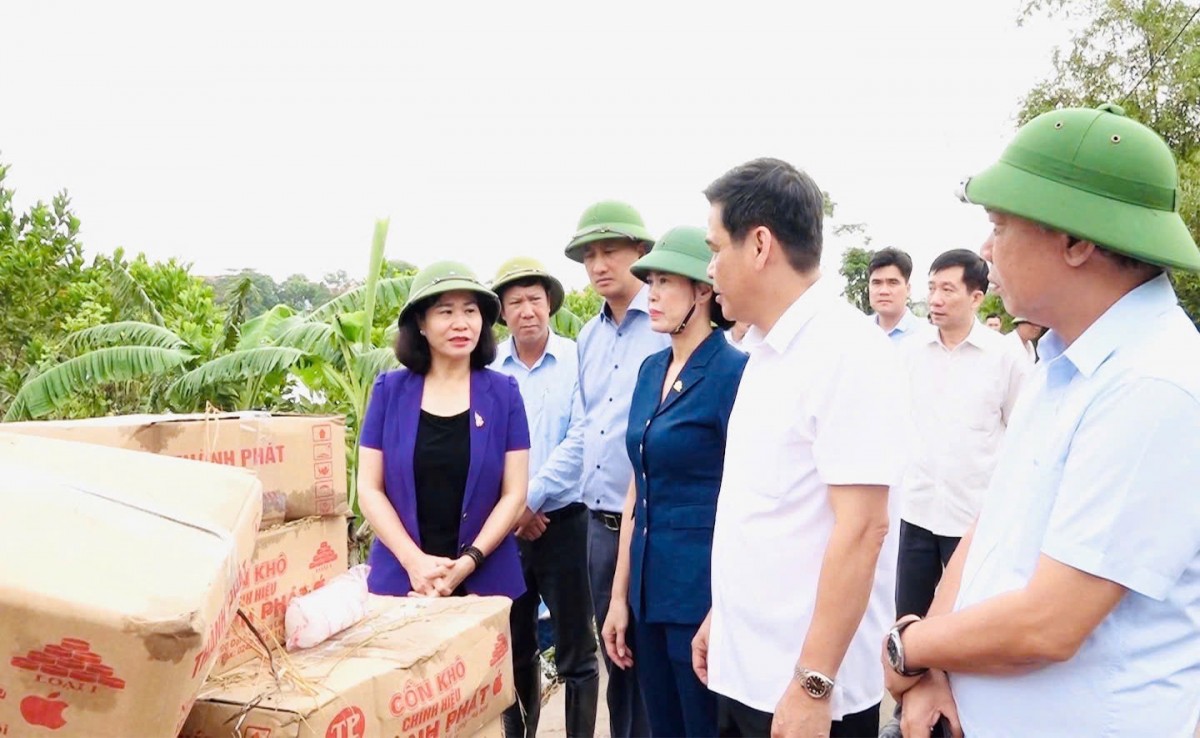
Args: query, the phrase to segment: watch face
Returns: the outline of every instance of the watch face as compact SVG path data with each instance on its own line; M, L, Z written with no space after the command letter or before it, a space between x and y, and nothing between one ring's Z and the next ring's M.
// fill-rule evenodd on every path
M894 630L888 636L886 644L887 656L890 664L897 672L900 668L900 656L897 642L898 636Z
M810 673L804 680L804 687L810 696L819 699L823 698L828 695L831 685L819 676Z

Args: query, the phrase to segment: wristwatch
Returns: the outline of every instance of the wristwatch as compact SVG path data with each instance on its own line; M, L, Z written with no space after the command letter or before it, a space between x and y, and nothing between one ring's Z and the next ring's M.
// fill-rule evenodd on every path
M834 687L834 681L820 672L797 666L794 672L794 677L810 697L819 700L829 697Z
M905 663L905 653L902 638L903 631L913 623L921 620L921 616L913 615L906 615L898 621L888 633L886 641L886 651L889 664L896 673L904 677L912 677L919 676L927 672L928 668L923 668L912 671L908 670Z

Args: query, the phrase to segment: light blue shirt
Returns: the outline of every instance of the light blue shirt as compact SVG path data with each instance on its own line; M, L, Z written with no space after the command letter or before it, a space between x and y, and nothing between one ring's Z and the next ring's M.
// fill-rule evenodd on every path
M897 325L887 332L887 336L895 343L931 329L930 323L920 319L910 310L906 308L904 313ZM873 319L877 326L879 325L879 314L874 314Z
M500 345L491 368L515 378L522 396L529 425L531 444L529 470L530 479L526 505L531 511L546 513L560 509L579 500L579 463L570 463L570 454L554 452L567 441L575 406L578 401L578 363L577 348L574 342L551 331L543 354L530 369L519 359L511 337ZM581 427L574 442L581 444Z
M580 370L579 377L579 395L584 416L582 452L582 500L590 509L613 513L622 512L633 471L625 446L625 435L632 396L641 364L648 356L670 346L669 336L651 330L648 312L648 287L643 286L632 301L621 324L616 324L606 303L601 312L584 326L578 338Z
M1127 587L1126 595L1069 660L1016 676L950 675L965 734L974 738L993 736L1191 736L1200 717L1200 337L1181 309L1167 277L1161 276L1128 293L1067 348L1053 331L1040 344L1042 355L1014 411L965 564L956 610L1028 585L1040 555Z

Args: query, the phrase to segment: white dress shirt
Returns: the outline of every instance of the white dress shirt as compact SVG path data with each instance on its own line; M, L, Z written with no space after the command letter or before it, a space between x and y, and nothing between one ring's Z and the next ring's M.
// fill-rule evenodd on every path
M1021 337L1016 329L1005 335L1005 338L1018 347L1020 352L1026 356L1031 365L1037 362L1037 355L1035 346L1032 342L1026 343Z
M760 711L773 712L789 683L811 622L823 556L834 525L828 485L893 485L899 480L904 455L895 430L903 425L906 405L894 387L900 368L896 350L878 327L839 296L836 285L826 278L819 280L786 311L767 335L752 327L745 342L752 347L729 422L725 465L717 512L712 555L712 618L708 666L710 689ZM834 720L878 704L884 691L879 643L894 620L894 583L899 509L890 503L892 526L878 561L868 607L837 674L831 707Z
M902 519L941 536L962 537L977 517L995 465L1007 423L1024 379L1032 367L1017 346L1002 335L975 321L967 338L953 349L946 348L937 329L903 342L899 347L909 382L912 411L914 457L905 477L902 510Z

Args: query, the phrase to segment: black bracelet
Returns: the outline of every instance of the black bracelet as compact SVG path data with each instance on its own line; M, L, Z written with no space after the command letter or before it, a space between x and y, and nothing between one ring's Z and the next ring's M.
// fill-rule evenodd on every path
M469 557L474 562L474 566L476 570L482 567L485 556L481 550L474 546L468 546L463 551L463 555Z

